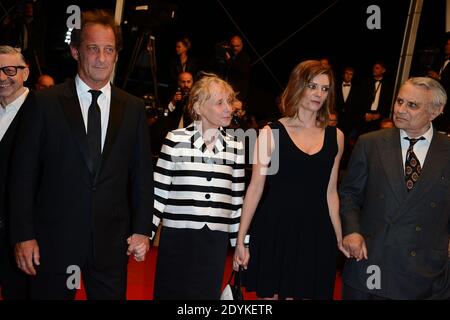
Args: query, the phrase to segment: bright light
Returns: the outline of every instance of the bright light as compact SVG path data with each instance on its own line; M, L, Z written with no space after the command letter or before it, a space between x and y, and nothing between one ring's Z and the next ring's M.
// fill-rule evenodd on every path
M69 28L67 32L66 33L64 42L68 44L70 44L71 39L71 35L73 28Z

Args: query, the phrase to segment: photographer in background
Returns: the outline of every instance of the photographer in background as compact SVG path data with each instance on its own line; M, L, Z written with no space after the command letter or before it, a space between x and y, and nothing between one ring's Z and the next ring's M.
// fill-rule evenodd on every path
M247 104L247 99L250 77L250 58L243 50L243 43L241 37L237 35L235 35L230 38L229 42L220 42L215 45L213 57L210 65L209 72L215 73L230 84L237 95L237 99L243 103L243 107L245 108Z
M175 129L188 126L192 121L188 111L186 111L188 102L189 93L192 88L194 80L193 79L193 75L189 72L181 72L178 76L177 86L169 103L160 108L153 107L149 107L147 113L149 133L152 138L151 141L152 145L151 146L152 150L161 150L162 145L167 133Z
M187 111L186 113L186 108L188 101L189 93L192 88L193 84L193 75L189 72L181 72L178 77L178 88L168 106L170 127L169 131L179 128L182 128L190 124L192 120Z

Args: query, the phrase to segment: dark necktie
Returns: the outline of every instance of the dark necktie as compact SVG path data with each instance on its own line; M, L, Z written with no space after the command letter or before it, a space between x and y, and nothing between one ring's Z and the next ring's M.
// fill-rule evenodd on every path
M349 83L343 83L343 87L347 87L348 85L348 87L352 85Z
M416 143L420 140L424 140L426 138L422 137L415 139L406 137L403 139L409 140L410 144L407 151L406 155L405 166L405 175L406 185L408 192L412 190L419 177L421 173L421 165L417 157L414 152L413 148Z
M93 175L95 176L100 162L101 156L101 112L97 100L99 96L102 92L97 90L89 90L92 96L92 101L89 107L88 116L87 136L88 140L89 152L90 158L92 165L93 171Z

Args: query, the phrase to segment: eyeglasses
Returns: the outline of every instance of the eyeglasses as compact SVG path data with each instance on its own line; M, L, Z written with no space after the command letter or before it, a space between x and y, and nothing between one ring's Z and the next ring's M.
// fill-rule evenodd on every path
M0 70L7 76L15 76L17 73L17 69L24 69L27 67L23 66L7 66L3 67L0 67Z

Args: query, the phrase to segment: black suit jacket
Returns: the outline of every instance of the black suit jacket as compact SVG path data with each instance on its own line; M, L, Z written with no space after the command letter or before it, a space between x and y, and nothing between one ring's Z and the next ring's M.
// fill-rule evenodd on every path
M371 78L367 79L362 83L361 88L359 102L361 106L359 115L360 121L361 133L377 130L379 129L380 121L385 118L389 117L392 106L393 93L394 85L388 78L384 77L381 81L382 84L380 88L379 87L380 93L378 107L376 111L371 111L371 106L374 100L376 87L375 86L375 79ZM366 122L364 118L366 113L378 113L381 115L380 119L368 122Z
M94 177L88 155L88 146L85 128L79 104L74 81L70 80L65 83L37 93L35 106L23 114L21 130L18 131L16 147L13 158L11 192L11 234L13 243L37 238L40 249L41 261L40 269L64 272L69 265L83 265L89 254L93 254L96 267L100 269L122 266L126 263L127 237L134 233L151 235L153 199L153 186L150 144L143 104L139 99L113 86L111 90L111 101L108 127L100 167Z
M362 291L393 299L409 299L450 298L450 261L448 257L448 245L450 230L450 138L435 131L423 166L422 173L413 190L408 193L406 189L400 143L399 130L395 128L377 131L361 136L354 148L348 169L340 188L341 203L340 212L342 220L343 236L356 232L364 237L368 251L368 259L358 262L354 259L348 259L344 269L344 282L348 285ZM369 290L367 283L373 272L368 267L377 265L380 269L381 288Z
M357 127L357 123L359 119L361 112L359 109L360 107L358 103L358 92L359 88L356 84L352 83L350 89L347 99L344 103L344 100L342 90L342 86L343 82L341 81L336 87L336 111L338 114L338 126L345 132L343 133L348 133L352 129Z
M24 110L30 107L30 105L34 104L34 93L30 90L24 102L18 111L5 134L0 142L0 238L6 236L7 223L9 207L9 203L7 194L8 190L7 184L9 179L9 175L11 162L11 156L14 145L17 130Z
M231 57L229 61L228 61L226 77L225 78L231 85L236 93L239 100L243 102L244 106L247 103L249 87L250 77L250 58L243 50L236 55Z

